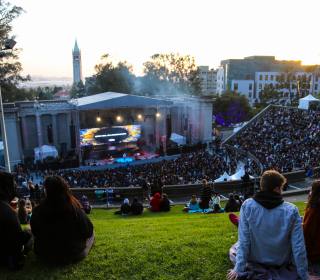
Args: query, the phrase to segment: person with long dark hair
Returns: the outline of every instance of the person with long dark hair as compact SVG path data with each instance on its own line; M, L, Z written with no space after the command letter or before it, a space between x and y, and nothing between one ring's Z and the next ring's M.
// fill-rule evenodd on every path
M93 225L81 208L81 203L71 194L68 183L60 176L50 176L45 179L44 186L46 196L39 206L34 209L30 223L32 232L34 236L34 251L40 258L46 261L57 264L66 264L78 261L84 258L88 255L94 241Z
M308 259L311 263L316 263L320 264L320 179L313 182L306 209L303 222L303 228L304 234L307 253Z
M0 242L0 263L6 266L11 269L18 269L22 267L24 263L25 255L32 245L31 232L23 231L21 228L17 214L10 205L10 203L16 196L16 186L13 175L9 173L0 171Z

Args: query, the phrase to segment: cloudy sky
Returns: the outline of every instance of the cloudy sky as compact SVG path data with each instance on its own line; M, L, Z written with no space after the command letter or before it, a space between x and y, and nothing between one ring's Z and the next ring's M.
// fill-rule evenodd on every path
M135 72L140 75L143 63L154 53L165 52L176 52L193 55L199 65L208 65L216 68L222 59L233 58L240 58L251 55L274 55L279 59L300 59L305 64L320 63L319 14L320 0L268 0L127 0L11 0L10 2L23 7L25 11L14 23L14 33L18 42L17 47L22 48L21 58L25 74L48 76L72 77L72 61L71 52L76 37L82 51L83 71L85 76L93 74L95 65L103 53L110 53L115 60L124 59L133 64Z

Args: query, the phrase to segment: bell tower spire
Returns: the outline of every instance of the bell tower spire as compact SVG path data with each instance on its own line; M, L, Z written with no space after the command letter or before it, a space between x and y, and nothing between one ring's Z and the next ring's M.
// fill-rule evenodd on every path
M73 82L74 84L78 84L81 81L83 81L82 74L82 65L81 56L81 52L78 46L77 39L76 39L72 53L73 61Z

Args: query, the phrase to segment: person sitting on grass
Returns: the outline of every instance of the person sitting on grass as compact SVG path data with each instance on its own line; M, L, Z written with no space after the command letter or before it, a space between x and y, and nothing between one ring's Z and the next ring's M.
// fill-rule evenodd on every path
M150 211L155 212L160 212L160 205L161 197L160 193L156 192L158 193L155 193L153 197L151 197L150 204Z
M34 237L34 251L37 256L43 260L53 264L67 264L79 261L87 256L94 242L94 233L92 223L82 209L81 205L77 199L71 194L68 183L60 176L50 176L45 179L44 185L46 197L33 211L30 223L32 232Z
M310 263L311 270L320 276L320 216L320 179L313 182L306 209L303 222L303 228L308 259Z
M22 224L28 224L30 220L31 215L30 214L32 213L28 213L28 211L26 205L26 200L24 199L20 199L18 203L18 217L21 225Z
M236 266L227 274L227 279L231 280L236 279L274 279L281 280L300 279L304 280L309 279L308 272L308 267L301 220L298 209L295 205L284 201L282 197L282 188L286 181L285 177L276 171L270 170L264 172L261 178L260 185L260 191L252 198L246 200L241 207L239 225L239 238L237 243L230 248L230 259Z
M32 247L32 242L31 233L27 231L22 231L20 223L18 217L16 213L11 207L9 203L16 197L16 186L13 175L9 173L5 172L0 172L0 242L0 264L5 266L10 269L14 270L21 269L24 264L25 256Z
M198 200L196 196L197 195L192 195L191 199L184 209L183 210L183 211L191 213L200 212L200 211L202 212L200 208Z
M211 199L211 205L214 210L216 204L217 205L218 205L220 209L221 207L221 202L219 193L215 192L214 193L214 194Z
M170 202L168 198L167 194L164 193L163 192L162 197L160 201L160 211L165 212L169 212L170 210Z
M240 206L239 201L238 203L234 197L234 194L232 193L230 194L229 195L229 199L225 206L224 210L226 211L224 212L238 212L240 210Z
M243 201L239 195L238 194L234 194L234 198L236 202L237 202L239 206L239 211L241 206L242 206L243 202Z
M131 210L130 203L128 198L126 198L122 201L124 202L121 204L120 210L116 211L115 214L127 215L130 214Z
M90 214L92 209L92 208L89 201L87 196L85 195L84 194L81 198L80 202L82 206L82 208L86 214Z
M131 206L131 211L132 215L141 215L143 212L143 207L142 203L139 202L137 198L134 198L132 203Z

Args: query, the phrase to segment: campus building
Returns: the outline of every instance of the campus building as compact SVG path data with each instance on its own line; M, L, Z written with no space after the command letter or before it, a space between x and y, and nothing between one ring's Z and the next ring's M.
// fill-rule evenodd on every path
M208 66L199 66L198 68L201 80L201 94L207 96L211 95L216 94L217 90L217 70L211 69L210 70Z

